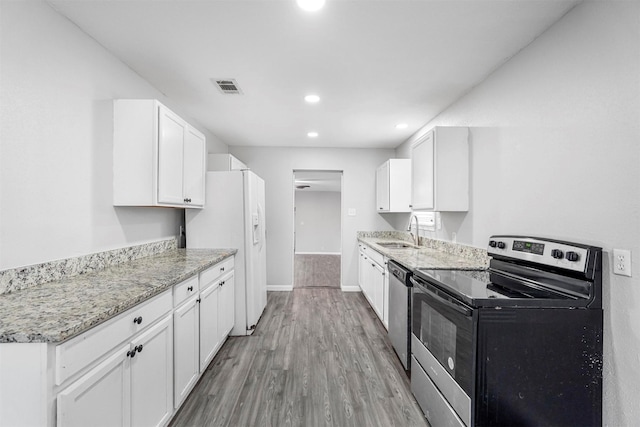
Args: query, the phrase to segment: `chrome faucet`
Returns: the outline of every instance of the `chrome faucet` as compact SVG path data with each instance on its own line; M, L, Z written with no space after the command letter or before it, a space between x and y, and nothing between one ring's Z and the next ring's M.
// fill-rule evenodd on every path
M409 231L409 233L414 239L415 246L419 246L419 224L418 217L414 214L412 214L410 218L410 219L407 230ZM414 218L415 218L416 228L416 232L415 237L411 231L411 225Z

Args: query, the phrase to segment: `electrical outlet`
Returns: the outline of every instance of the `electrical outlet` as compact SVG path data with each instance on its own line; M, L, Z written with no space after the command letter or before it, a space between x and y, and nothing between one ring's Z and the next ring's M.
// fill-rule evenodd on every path
M626 276L631 277L631 252L628 250L617 249L613 249L613 270L614 274Z

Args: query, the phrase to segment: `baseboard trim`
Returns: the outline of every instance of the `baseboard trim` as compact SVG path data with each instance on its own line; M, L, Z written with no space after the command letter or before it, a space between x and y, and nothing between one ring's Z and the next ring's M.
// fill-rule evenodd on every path
M361 292L361 288L358 286L343 286L345 285L341 286L341 290L344 292Z
M267 286L267 291L291 291L293 290L293 286L291 285L282 285L276 286L270 285L272 286Z

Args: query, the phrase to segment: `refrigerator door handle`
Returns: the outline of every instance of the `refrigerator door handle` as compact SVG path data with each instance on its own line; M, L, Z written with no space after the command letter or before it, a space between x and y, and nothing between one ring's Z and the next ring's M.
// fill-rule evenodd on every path
M258 220L254 222L253 233L254 231L254 244L260 244L259 249L261 250L263 246L264 242L265 235L264 224L265 223L264 218L264 212L262 207L260 203L258 203L257 206L256 220Z

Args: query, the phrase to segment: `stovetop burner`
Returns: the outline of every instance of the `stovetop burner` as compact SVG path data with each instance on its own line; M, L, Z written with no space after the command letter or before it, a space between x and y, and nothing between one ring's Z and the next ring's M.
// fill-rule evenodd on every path
M601 249L583 245L546 239L514 236L493 236L489 244L488 252L492 257L489 270L485 271L438 270L418 269L415 273L419 283L424 282L448 294L471 307L519 306L528 307L586 307L601 308L601 283L596 279L596 265L600 265Z

